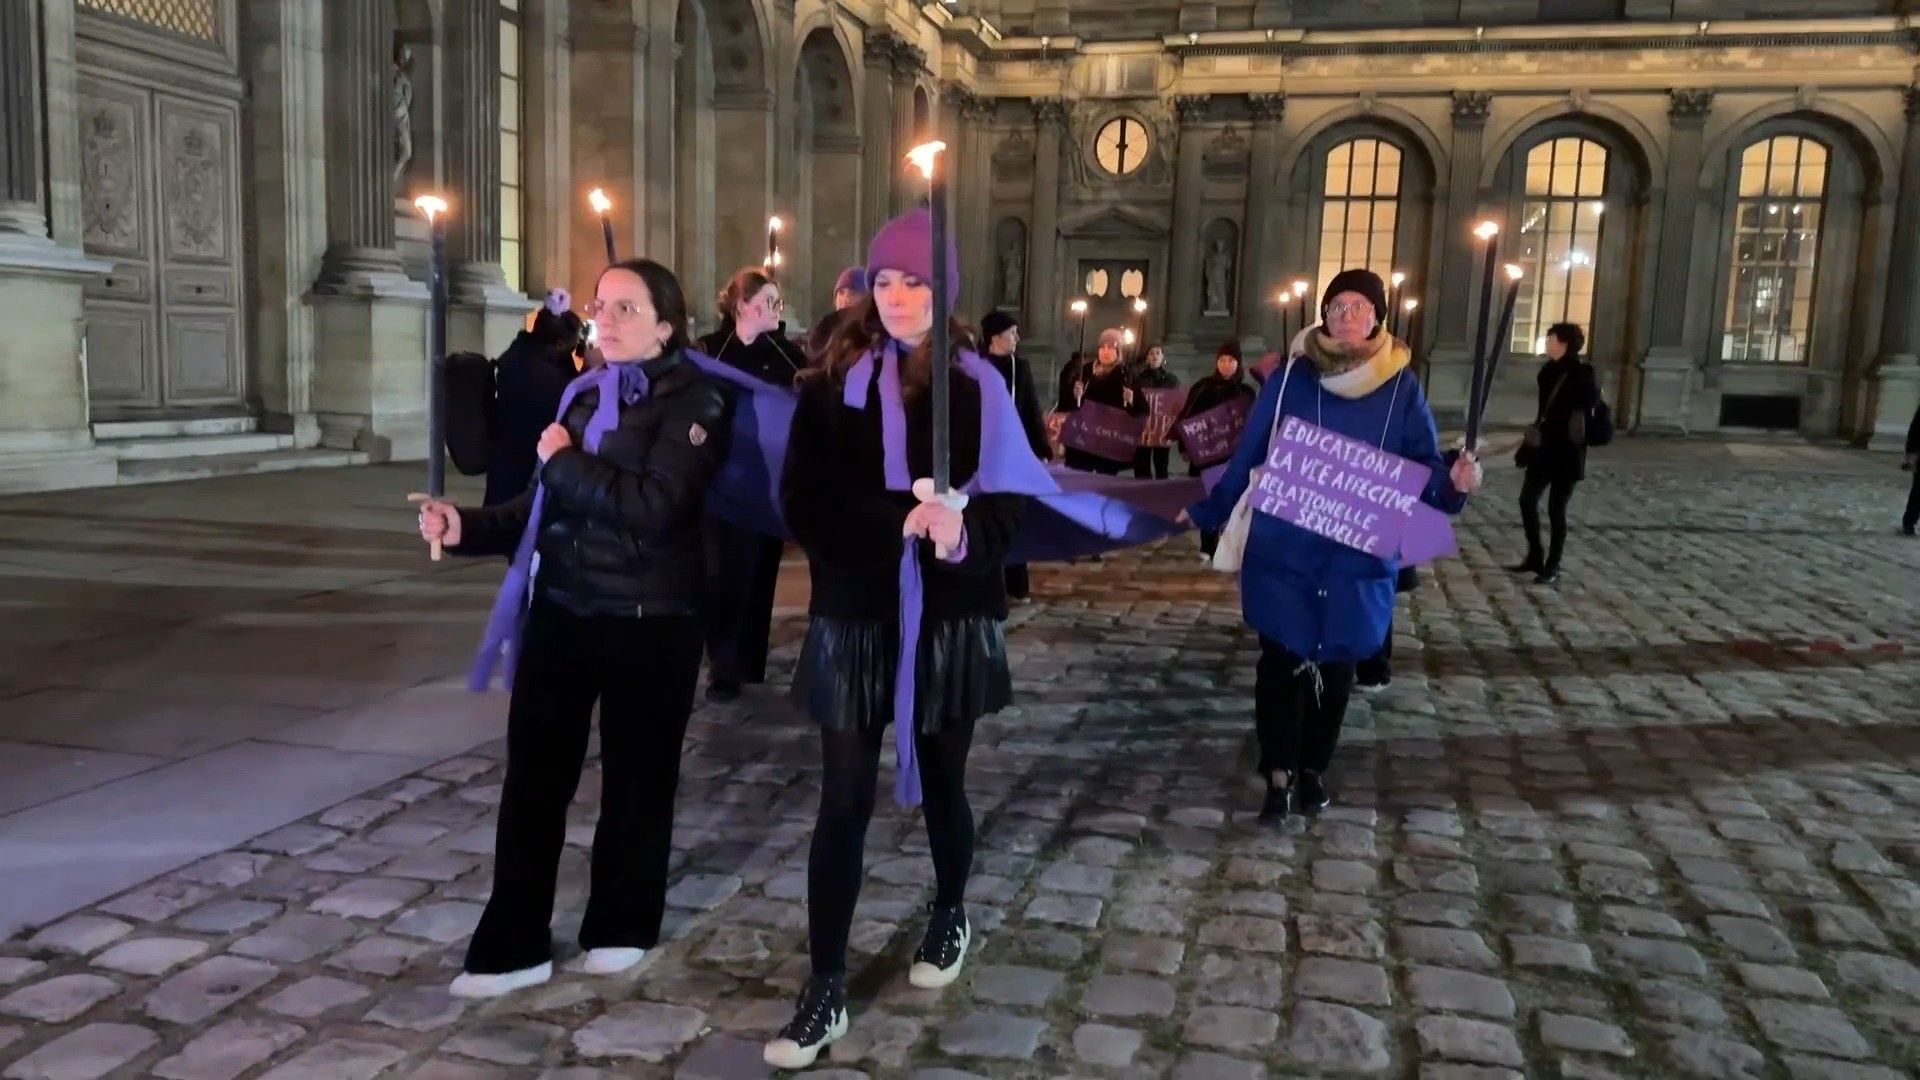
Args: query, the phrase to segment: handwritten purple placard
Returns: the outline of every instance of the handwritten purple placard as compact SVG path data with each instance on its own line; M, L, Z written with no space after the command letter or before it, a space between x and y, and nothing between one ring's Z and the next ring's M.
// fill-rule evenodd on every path
M1287 416L1281 423L1266 463L1254 471L1253 508L1338 543L1384 559L1398 556L1409 562L1424 562L1452 554L1456 548L1449 521L1442 513L1419 500L1431 475L1431 468L1297 418Z
M1177 425L1177 436L1188 461L1199 464L1204 468L1224 461L1232 456L1245 427L1250 410L1250 403L1244 397L1237 397L1227 403L1191 417Z
M1155 448L1168 447L1173 423L1184 405L1187 391L1182 387L1167 388L1152 388L1141 391L1150 406L1145 422L1140 445Z
M1143 419L1130 414L1121 409L1095 402L1083 402L1079 408L1070 414L1061 430L1061 442L1068 447L1115 462L1132 462L1141 441Z

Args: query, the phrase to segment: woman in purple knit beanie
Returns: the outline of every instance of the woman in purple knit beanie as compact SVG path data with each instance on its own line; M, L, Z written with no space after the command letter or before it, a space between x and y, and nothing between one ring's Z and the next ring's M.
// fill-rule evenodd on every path
M1008 610L1003 570L1024 497L975 493L962 507L915 497L911 480L932 475L930 385L933 318L931 219L923 209L890 221L873 239L866 265L871 293L849 308L799 394L781 487L784 520L808 557L812 584L809 627L794 679L794 700L821 728L823 787L807 870L811 974L791 1022L763 1050L766 1063L785 1069L805 1068L849 1027L845 990L847 944L864 870L862 857L889 723L901 762L897 796L923 805L936 886L925 934L908 977L917 988L942 988L958 977L972 936L962 901L972 861L974 824L965 792L965 769L975 721L1010 704L1011 688L1003 625ZM967 370L951 372L951 479L958 490L981 471L982 384L972 372L993 369L966 355ZM970 335L951 316L947 310L957 354L971 352ZM949 284L959 282L956 252L946 249Z

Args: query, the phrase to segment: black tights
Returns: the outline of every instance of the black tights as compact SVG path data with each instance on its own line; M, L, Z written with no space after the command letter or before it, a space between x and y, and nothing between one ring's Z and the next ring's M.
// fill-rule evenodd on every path
M1920 465L1916 465L1913 475L1912 485L1902 523L1905 530L1912 531L1920 524Z
M1355 680L1354 662L1319 664L1319 683L1316 687L1312 668L1303 668L1303 659L1263 635L1256 675L1256 725L1260 754L1258 769L1264 779L1276 771L1285 771L1293 778L1302 770L1324 773L1331 763Z
M881 753L893 741L888 731L822 730L823 781L820 807L810 851L808 878L808 911L812 969L815 975L836 975L845 972L847 943L864 872L864 843L869 822L875 807ZM974 822L964 789L965 768L973 732L971 723L949 724L938 733L917 735L916 745L923 796L923 810L935 873L937 905L952 906L962 902L973 858Z
M1522 519L1527 538L1529 563L1545 570L1557 570L1560 565L1567 534L1567 511L1577 480L1565 476L1551 477L1543 470L1530 468L1526 474L1520 501ZM1543 491L1548 496L1549 546L1544 556L1541 547L1538 502Z

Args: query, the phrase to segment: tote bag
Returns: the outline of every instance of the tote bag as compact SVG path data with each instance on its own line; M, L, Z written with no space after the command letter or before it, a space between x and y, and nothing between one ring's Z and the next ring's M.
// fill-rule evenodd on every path
M1218 543L1211 565L1214 570L1235 574L1240 571L1254 511L1251 500L1254 485L1250 481L1220 533ZM1273 422L1262 456L1262 461L1270 449L1281 419L1286 388L1295 361L1289 360L1286 366L1277 400Z

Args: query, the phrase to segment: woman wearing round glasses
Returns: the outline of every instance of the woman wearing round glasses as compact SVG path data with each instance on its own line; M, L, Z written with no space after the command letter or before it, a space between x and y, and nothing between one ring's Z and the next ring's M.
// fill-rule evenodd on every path
M450 991L458 997L492 997L549 980L552 970L551 917L568 810L580 778L594 706L599 705L603 782L591 862L591 894L579 935L588 973L611 973L631 967L657 942L662 922L681 746L698 678L701 536L706 493L725 456L731 398L725 386L684 358L686 305L675 275L657 263L638 258L605 269L588 306L605 364L573 380L562 397L559 417L538 438L538 485L505 504L481 509L428 500L420 512L420 535L459 554L513 556L469 684L485 690L498 666L511 684L506 775L500 801L493 890Z
M744 684L757 684L765 681L773 602L784 542L710 515L706 525L707 578L706 643L709 667L708 700L722 703L737 700ZM784 302L778 284L758 268L747 268L735 273L718 297L719 328L699 341L701 351L761 381L780 386L792 386L808 364L801 348L786 338L783 329Z
M1254 512L1245 543L1241 576L1243 617L1260 635L1262 653L1257 669L1255 702L1260 774L1267 787L1260 819L1278 823L1294 812L1317 813L1331 803L1323 776L1331 762L1354 683L1356 662L1376 655L1390 630L1399 560L1344 546L1272 515ZM1409 370L1411 350L1381 327L1386 307L1384 282L1368 270L1346 270L1333 277L1322 298L1323 324L1306 334L1303 350L1267 378L1227 471L1209 495L1185 515L1203 530L1222 529L1249 485L1252 470L1266 460L1278 417L1296 417L1431 468L1421 501L1456 514L1482 480L1474 458L1443 459L1431 410L1418 380Z

